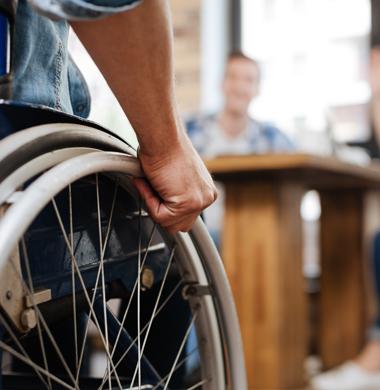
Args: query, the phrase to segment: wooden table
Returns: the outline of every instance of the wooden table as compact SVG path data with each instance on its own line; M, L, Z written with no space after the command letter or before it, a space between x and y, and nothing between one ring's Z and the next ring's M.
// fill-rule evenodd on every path
M245 350L250 389L295 389L304 387L304 362L307 352L308 332L305 281L302 271L302 223L300 213L300 202L306 190L317 189L320 195L322 208L320 241L322 275L319 308L319 348L325 367L330 367L354 356L362 345L366 323L365 317L363 265L363 234L365 195L369 189L380 189L380 168L375 166L363 167L341 162L336 159L299 154L293 155L231 156L205 162L216 180L223 182L226 188L226 210L223 237L222 255L231 284L238 310Z

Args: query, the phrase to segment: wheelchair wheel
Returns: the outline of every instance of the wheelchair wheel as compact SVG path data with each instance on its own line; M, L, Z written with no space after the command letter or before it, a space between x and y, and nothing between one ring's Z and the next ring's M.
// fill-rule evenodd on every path
M11 156L24 149L14 172L8 171L0 185L3 206L0 224L0 316L1 384L4 389L68 388L79 389L107 388L124 389L246 389L246 383L239 329L230 291L217 253L201 221L197 221L190 234L169 235L151 220L130 182L130 177L142 175L136 157L125 154L131 149L108 136L101 141L60 142L66 138L64 131L58 143L54 136L39 152L34 151L35 140L22 142L12 149L8 138L0 144L0 171ZM102 349L104 370L101 375L89 372L84 363L92 358L89 343L91 333ZM107 303L113 299L121 301L119 310L112 310ZM124 152L101 152L95 150L116 150Z
M135 155L134 149L125 142L110 133L88 126L69 123L52 123L33 127L15 133L1 140L0 157L0 205L17 189L17 183L23 183L35 175L37 171L41 172L71 157L99 150L120 152Z

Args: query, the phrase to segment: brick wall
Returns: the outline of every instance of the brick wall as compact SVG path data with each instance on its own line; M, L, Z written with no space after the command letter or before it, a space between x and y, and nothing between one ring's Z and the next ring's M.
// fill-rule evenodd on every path
M200 24L201 0L170 0L173 16L174 34L175 38L174 43L176 82L177 88L177 96L180 106L181 111L185 113L197 111L199 109L200 95L200 69L201 65L200 44Z

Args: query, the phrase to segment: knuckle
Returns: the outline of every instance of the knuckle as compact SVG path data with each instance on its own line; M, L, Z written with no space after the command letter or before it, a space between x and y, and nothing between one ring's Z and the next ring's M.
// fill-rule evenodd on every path
M217 197L217 192L215 188L213 187L209 187L205 193L204 199L204 203L203 208L210 206L216 199Z
M183 199L182 205L184 212L189 213L198 213L202 211L202 210L210 205L216 200L217 196L217 189L212 185L211 185L192 191L186 195L186 199Z
M198 193L194 193L190 195L186 203L186 212L196 212L202 209L202 204L203 204L201 195Z
M217 200L217 199L219 195L219 193L216 187L214 185L213 188L213 195L214 201Z

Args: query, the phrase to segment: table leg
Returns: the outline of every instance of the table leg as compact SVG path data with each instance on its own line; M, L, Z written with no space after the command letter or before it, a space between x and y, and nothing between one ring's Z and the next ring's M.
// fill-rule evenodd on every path
M299 185L272 181L258 182L232 181L226 183L226 208L222 254L235 298L241 326L249 381L249 389L293 389L302 388L304 380L304 361L307 351L307 322L305 288L302 272L302 233L300 213L300 207L303 191Z
M322 273L321 277L319 338L320 352L325 369L329 368L355 356L362 346L365 333L365 313L366 309L364 287L363 268L363 192L351 190L320 191L322 212L321 219L321 263Z

